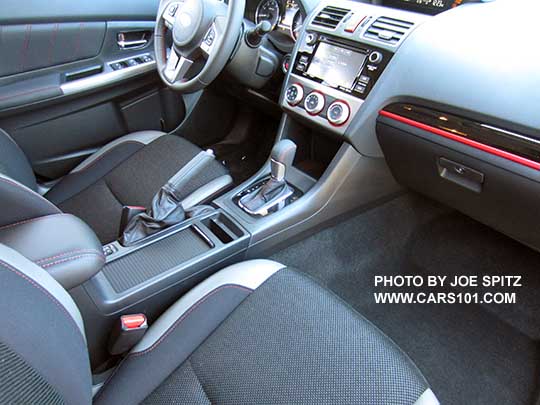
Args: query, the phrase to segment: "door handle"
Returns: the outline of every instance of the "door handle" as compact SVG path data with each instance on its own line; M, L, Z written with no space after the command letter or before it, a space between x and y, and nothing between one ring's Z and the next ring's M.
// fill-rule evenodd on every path
M117 38L117 44L120 49L127 50L142 49L148 45L151 33L144 31L137 31L135 32L124 32L118 33Z
M122 49L137 49L142 48L147 45L148 41L149 40L143 39L139 40L125 41L118 41L118 46Z

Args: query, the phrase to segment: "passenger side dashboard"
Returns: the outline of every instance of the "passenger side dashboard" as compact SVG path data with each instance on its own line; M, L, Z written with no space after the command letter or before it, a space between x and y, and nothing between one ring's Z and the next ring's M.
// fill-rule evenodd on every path
M540 220L536 208L540 194L539 137L540 119L537 108L540 103L540 59L530 53L530 43L516 38L534 38L539 5L533 1L516 2L500 0L488 3L466 4L435 15L348 1L322 2L310 16L293 54L293 67L286 78L280 102L283 109L303 122L339 136L365 157L385 158L395 178L403 185L430 196L536 249L540 250L540 238L530 225ZM362 93L357 91L357 84L367 80L369 84ZM348 71L341 68L355 64L357 70ZM389 22L403 32L393 31ZM414 116L420 110L428 115Z

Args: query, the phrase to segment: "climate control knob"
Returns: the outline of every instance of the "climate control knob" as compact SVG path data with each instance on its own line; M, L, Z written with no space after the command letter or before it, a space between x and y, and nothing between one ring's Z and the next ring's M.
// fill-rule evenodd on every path
M328 108L327 113L327 118L329 122L333 125L338 126L343 125L349 119L350 113L350 109L347 103L343 101L337 100L332 103Z
M300 103L300 102L303 98L304 94L303 88L301 85L297 84L293 84L287 88L285 97L286 97L287 102L292 106L294 106Z
M316 115L320 113L324 109L325 103L325 96L321 93L317 91L313 91L305 98L304 103L304 107L307 112L312 115Z

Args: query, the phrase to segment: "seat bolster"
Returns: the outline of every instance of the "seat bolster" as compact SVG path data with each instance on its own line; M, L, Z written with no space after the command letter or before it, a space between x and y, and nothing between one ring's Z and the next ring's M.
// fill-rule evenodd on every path
M232 285L242 287L248 290L253 291L276 272L286 267L279 263L268 260L251 260L230 266L222 270L210 277L187 293L164 313L160 317L152 326L138 345L133 349L132 353L140 353L149 350L159 342L175 322L194 306L198 302L204 297L225 286Z
M64 403L91 404L91 375L82 317L70 295L45 271L14 250L0 244L0 284L4 288L0 297L0 310L3 315L0 331L0 343L3 349L0 373L4 378L0 378L0 396L2 403L52 403L54 398L62 397ZM13 364L17 364L17 370L13 369ZM19 359L16 363L14 357Z
M140 131L131 133L123 136L105 145L82 162L71 171L71 173L75 173L85 169L92 165L104 155L108 153L115 148L126 143L138 143L142 146L148 145L159 137L166 135L165 132L150 130L145 131Z
M151 327L143 339L131 352L118 367L95 398L96 403L140 403L151 393L198 348L201 343L233 312L240 303L269 278L285 266L269 260L253 260L233 265L213 275L187 293L161 316Z
M51 295L66 311L75 323L83 338L86 339L82 317L76 305L71 297L63 287L41 268L16 251L0 243L0 253L1 261L21 273L32 282L40 286L46 293Z
M157 131L141 131L126 135L107 144L82 162L47 192L46 198L56 204L60 204L82 191L93 184L106 175L116 167L142 148L158 138L167 134Z
M3 226L37 217L61 213L60 209L39 194L15 180L9 177L0 174L0 226Z

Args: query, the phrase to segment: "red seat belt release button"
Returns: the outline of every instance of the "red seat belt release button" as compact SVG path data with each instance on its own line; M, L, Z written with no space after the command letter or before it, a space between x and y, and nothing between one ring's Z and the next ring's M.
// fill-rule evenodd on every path
M123 330L127 330L138 329L142 327L147 327L147 320L145 315L143 314L137 314L133 315L125 315L121 316L121 325Z
M119 355L127 352L130 350L142 339L148 328L147 317L143 314L131 314L127 315L122 315L113 328L110 336L108 348L110 355Z

